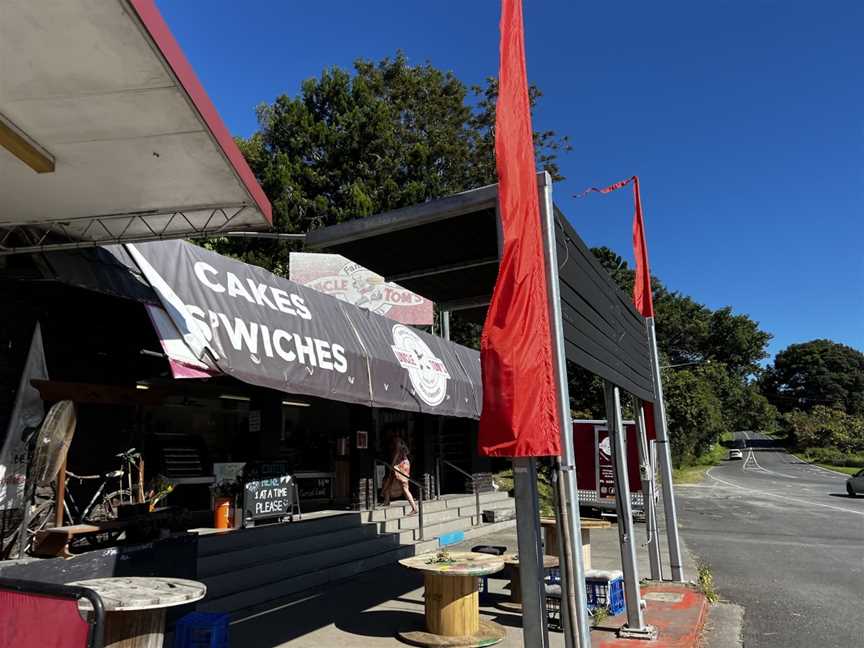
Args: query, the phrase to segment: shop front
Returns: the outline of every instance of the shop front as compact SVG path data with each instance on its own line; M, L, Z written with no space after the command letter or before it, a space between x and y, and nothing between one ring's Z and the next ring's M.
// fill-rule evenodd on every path
M138 261L118 248L14 257L0 279L0 297L17 315L3 324L4 412L9 412L37 321L40 328L47 375L28 378L48 408L61 400L75 403L77 422L65 462L63 526L81 523L96 508L104 518L123 515L148 502L163 515L141 537L215 527L214 502L228 496L233 510L227 525L240 527L287 521L312 512L372 509L385 469L377 460L390 463L394 439L403 439L410 451L413 479L418 480L427 499L438 492L436 458L443 457L475 472L482 470L472 442L479 395L479 361L477 353L316 293L260 270L187 244L170 242L138 246ZM247 508L243 477L264 465L291 478L293 490L292 510ZM466 483L457 476L444 474L442 492L466 492ZM75 553L118 538L104 536L70 544ZM6 513L4 538L20 519ZM184 279L178 280L165 271L170 265Z

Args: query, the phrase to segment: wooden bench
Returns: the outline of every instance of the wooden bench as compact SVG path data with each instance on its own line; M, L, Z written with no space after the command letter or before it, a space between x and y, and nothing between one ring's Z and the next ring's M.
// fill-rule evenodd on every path
M67 558L72 556L69 546L76 538L98 535L113 531L121 531L126 529L130 526L130 522L126 520L113 520L104 522L81 524L49 528L36 532L33 554L45 557L54 557L61 556Z

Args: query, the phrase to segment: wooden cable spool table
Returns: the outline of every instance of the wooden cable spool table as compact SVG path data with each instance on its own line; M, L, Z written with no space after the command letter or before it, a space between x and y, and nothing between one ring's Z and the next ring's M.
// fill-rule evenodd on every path
M468 648L493 645L503 640L506 630L497 623L479 617L479 577L502 571L504 567L504 559L498 556L469 552L445 552L449 559L446 563L435 561L441 553L432 553L407 558L399 561L402 566L423 572L425 583L425 631L418 630L398 632L398 636L405 642L426 647Z
M200 582L175 578L153 577L111 577L71 582L67 584L88 588L96 592L102 600L105 612L104 648L162 648L165 628L165 609L170 607L192 603L201 599L206 595L206 586ZM84 611L90 606L83 598L80 605Z
M517 554L507 554L502 557L506 565L510 566L510 601L501 605L508 609L512 608L521 610L522 604L521 577L519 558ZM559 566L559 557L548 555L543 555L543 571Z
M581 541L583 561L583 565L585 570L591 569L591 552L590 531L593 529L606 529L612 526L610 522L606 520L584 518L580 520L581 532ZM560 555L558 540L557 523L557 519L553 517L540 517L540 523L544 530L545 540L545 554L548 556L556 556Z

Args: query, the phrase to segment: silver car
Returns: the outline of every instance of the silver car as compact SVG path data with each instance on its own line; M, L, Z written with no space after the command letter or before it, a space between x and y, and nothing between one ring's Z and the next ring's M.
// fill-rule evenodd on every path
M854 497L860 493L864 493L864 468L847 479L846 486L847 493L850 497Z

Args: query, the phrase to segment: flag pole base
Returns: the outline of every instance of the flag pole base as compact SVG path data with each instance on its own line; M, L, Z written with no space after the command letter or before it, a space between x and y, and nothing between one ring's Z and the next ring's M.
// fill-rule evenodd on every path
M643 628L639 629L624 626L618 630L617 637L624 639L655 640L658 638L658 631L656 627L648 625Z

